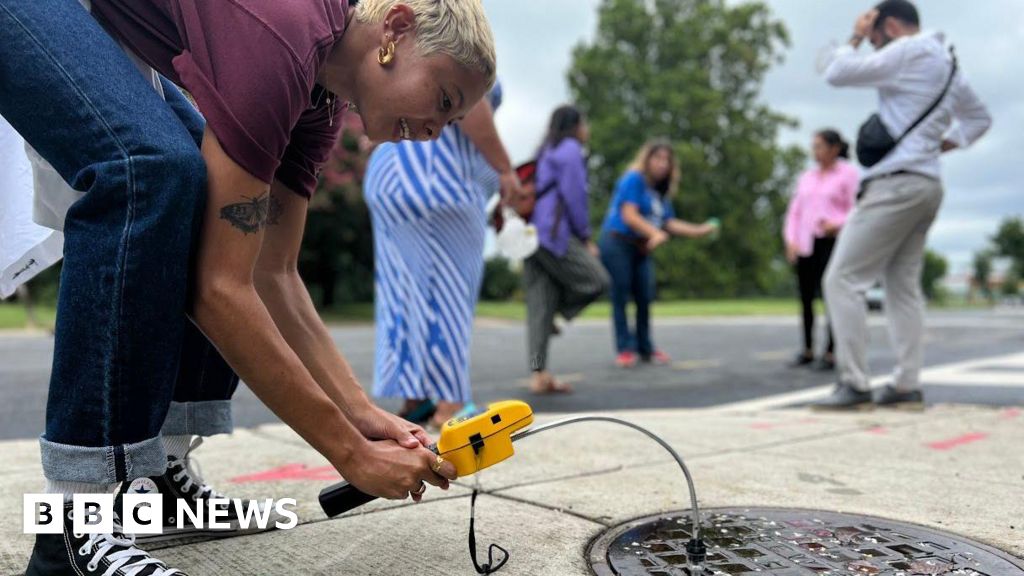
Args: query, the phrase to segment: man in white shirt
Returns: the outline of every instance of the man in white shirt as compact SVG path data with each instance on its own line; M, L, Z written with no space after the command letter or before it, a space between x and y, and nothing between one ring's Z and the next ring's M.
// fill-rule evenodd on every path
M957 68L941 32L921 32L917 9L908 0L885 0L857 20L850 43L837 49L825 76L836 87L864 87L878 89L880 121L896 141L934 104L948 84L948 91L928 115L879 161L864 172L859 203L840 236L825 278L826 300L835 336L840 382L833 394L814 406L826 409L854 409L867 406L924 405L919 380L922 357L924 302L920 281L926 238L943 198L939 157L943 153L968 146L985 134L991 123L990 116ZM890 333L899 357L892 383L872 397L866 355L868 339L867 312L864 294L879 280L884 281ZM872 53L857 52L865 38L877 49Z

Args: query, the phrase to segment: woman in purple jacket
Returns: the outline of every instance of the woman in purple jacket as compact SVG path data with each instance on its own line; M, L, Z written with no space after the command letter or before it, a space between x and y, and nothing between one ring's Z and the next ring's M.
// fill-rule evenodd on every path
M587 170L583 147L589 136L589 129L581 113L574 106L562 106L554 111L539 154L536 180L537 200L531 220L536 227L540 242L537 252L524 262L524 274L528 320L528 345L530 369L533 373L530 391L540 394L572 392L570 385L557 381L547 369L547 350L550 336L557 333L553 319L557 312L570 321L605 291L609 283L608 276L597 257L597 247L591 239L587 193Z

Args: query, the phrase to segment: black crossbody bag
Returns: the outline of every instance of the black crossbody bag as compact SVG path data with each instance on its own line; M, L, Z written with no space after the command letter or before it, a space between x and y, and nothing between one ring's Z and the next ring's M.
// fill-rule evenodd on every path
M878 113L874 114L860 127L857 140L856 149L858 161L865 167L869 168L877 164L890 153L937 108L947 94L958 69L958 62L953 47L950 47L950 54L952 58L952 71L941 93L929 108L898 138L894 139L882 122Z

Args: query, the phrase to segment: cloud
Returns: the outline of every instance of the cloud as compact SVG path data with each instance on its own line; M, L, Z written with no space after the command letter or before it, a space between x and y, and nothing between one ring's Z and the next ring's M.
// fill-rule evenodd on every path
M919 0L924 28L942 30L957 49L962 68L995 119L992 131L972 149L949 155L944 161L946 201L929 243L950 258L954 271L969 264L972 252L983 247L1004 216L1024 213L1024 164L1019 159L1024 146L1024 78L1017 73L1024 48L1024 4L1019 0L988 0L968 3L961 0ZM533 154L551 110L569 99L565 76L571 61L571 49L582 40L591 38L596 27L598 0L484 0L498 43L499 71L505 90L505 103L497 115L498 126L515 160L525 160ZM769 72L762 98L772 107L800 120L800 128L780 134L780 142L805 146L817 128L834 125L852 140L861 121L873 111L877 95L867 90L837 90L828 86L816 71L816 61L821 50L833 42L845 41L850 35L855 17L874 4L874 0L767 0L775 15L787 24L792 42L784 63Z

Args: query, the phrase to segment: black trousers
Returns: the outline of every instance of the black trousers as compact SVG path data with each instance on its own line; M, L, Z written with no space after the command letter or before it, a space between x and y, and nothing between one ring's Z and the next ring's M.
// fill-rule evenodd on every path
M817 298L822 297L821 283L835 244L835 238L816 238L814 244L812 255L798 258L795 267L798 279L799 294L802 307L803 333L805 350L813 351L814 321L815 321L814 302ZM827 353L831 354L834 350L834 342L830 324L828 330L828 338Z

